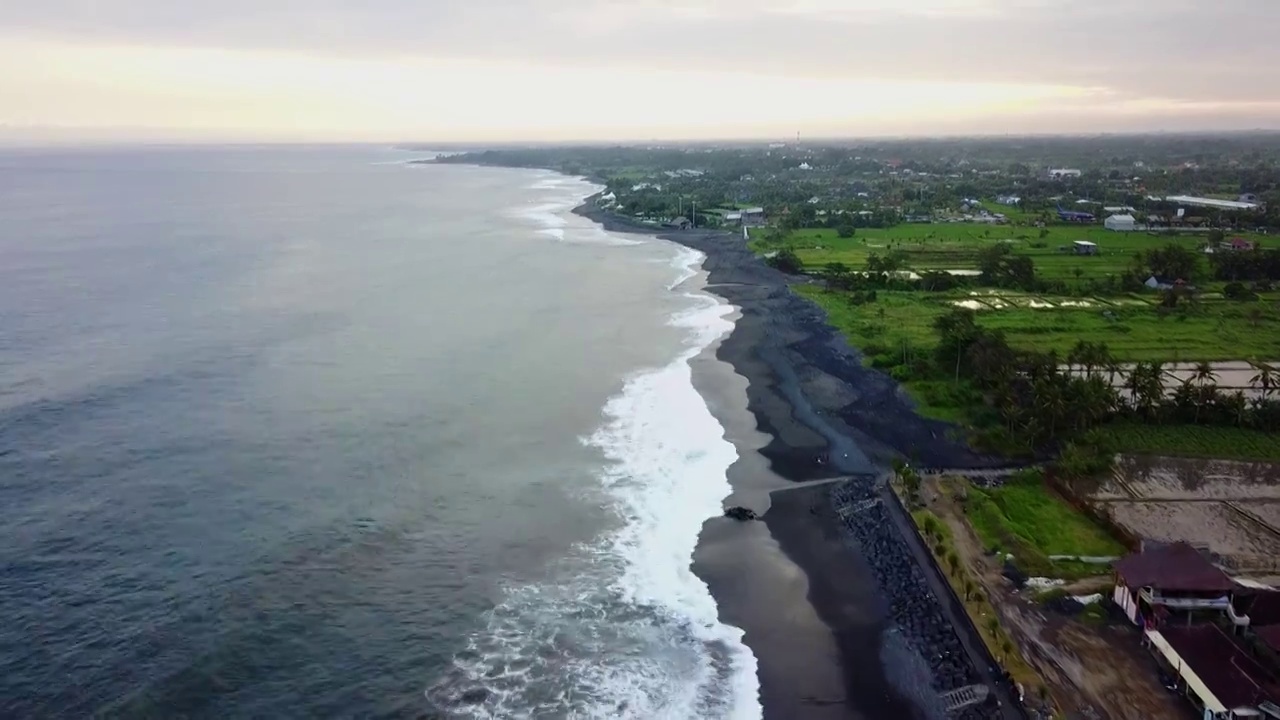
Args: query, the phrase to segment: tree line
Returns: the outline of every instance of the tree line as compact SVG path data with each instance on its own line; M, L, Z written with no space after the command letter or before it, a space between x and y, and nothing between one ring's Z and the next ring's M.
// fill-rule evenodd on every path
M1206 425L1226 425L1270 431L1280 430L1280 402L1273 397L1280 388L1280 375L1270 366L1260 365L1249 384L1258 392L1250 399L1240 390L1228 391L1217 387L1217 373L1209 363L1200 363L1186 379L1175 383L1159 361L1124 366L1112 355L1106 344L1080 341L1064 359L1053 351L1016 350L1010 346L1002 332L979 327L974 311L957 308L934 321L939 342L934 352L932 374L950 377L976 387L995 416L989 417L988 440L1029 450L1063 442L1111 420L1123 417L1149 423L1190 423Z

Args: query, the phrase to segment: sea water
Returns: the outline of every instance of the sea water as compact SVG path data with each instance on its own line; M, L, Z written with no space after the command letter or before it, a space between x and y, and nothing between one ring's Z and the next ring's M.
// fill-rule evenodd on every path
M0 469L0 616L0 715L360 716L729 718L759 717L754 659L688 565L702 522L719 513L736 452L692 385L690 359L730 330L729 308L699 290L699 254L662 241L608 233L568 211L597 187L547 172L406 163L414 157L378 147L243 147L22 149L0 152Z

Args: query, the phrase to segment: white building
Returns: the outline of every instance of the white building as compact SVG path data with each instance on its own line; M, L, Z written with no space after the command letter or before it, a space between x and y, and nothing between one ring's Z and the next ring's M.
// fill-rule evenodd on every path
M1175 195L1166 197L1164 201L1194 207L1201 207L1228 210L1253 210L1258 208L1259 204L1255 202L1245 202L1190 196Z
M1049 177L1056 179L1081 177L1082 173L1081 169L1065 168L1055 168L1048 171Z
M1104 227L1109 230L1120 232L1130 232L1140 229L1134 217L1128 214L1108 216L1104 221Z

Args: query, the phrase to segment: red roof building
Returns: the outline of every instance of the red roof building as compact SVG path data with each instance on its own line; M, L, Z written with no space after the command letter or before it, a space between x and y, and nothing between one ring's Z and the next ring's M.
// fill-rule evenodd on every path
M1172 626L1146 632L1146 639L1161 662L1179 677L1179 686L1190 699L1207 712L1206 717L1232 718L1259 717L1262 708L1280 708L1280 691L1275 678L1261 665L1231 636L1215 625L1203 624L1189 627Z
M1170 611L1218 610L1232 614L1231 592L1238 587L1230 578L1190 544L1179 542L1159 546L1125 557L1115 565L1116 584L1113 593L1113 600L1135 624L1153 627Z
M1259 640L1274 652L1280 653L1280 625L1272 625L1263 627L1254 628L1254 634Z
M1280 591L1272 590L1258 590L1251 592L1242 588L1235 595L1232 600L1234 611L1237 615L1248 618L1250 626L1254 628L1265 626L1280 625Z

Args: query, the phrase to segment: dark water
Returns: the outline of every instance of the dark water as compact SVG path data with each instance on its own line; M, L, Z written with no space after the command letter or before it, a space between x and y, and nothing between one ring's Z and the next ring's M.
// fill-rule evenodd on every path
M715 628L714 604L686 568L698 524L724 492L723 469L732 459L690 388L679 354L709 339L720 312L676 285L692 260L665 243L622 243L564 212L591 189L584 183L540 173L457 167L406 167L393 151L364 148L120 149L0 152L0 715L5 717L144 716L246 717L456 715L516 718L553 709L588 716L623 703L635 716L758 713L732 697L754 666L731 629ZM680 527L664 526L649 511L690 466L706 486ZM670 412L681 412L680 442L660 438ZM657 667L674 668L691 688L677 693ZM639 580L670 592L635 592ZM614 659L615 641L634 661Z

